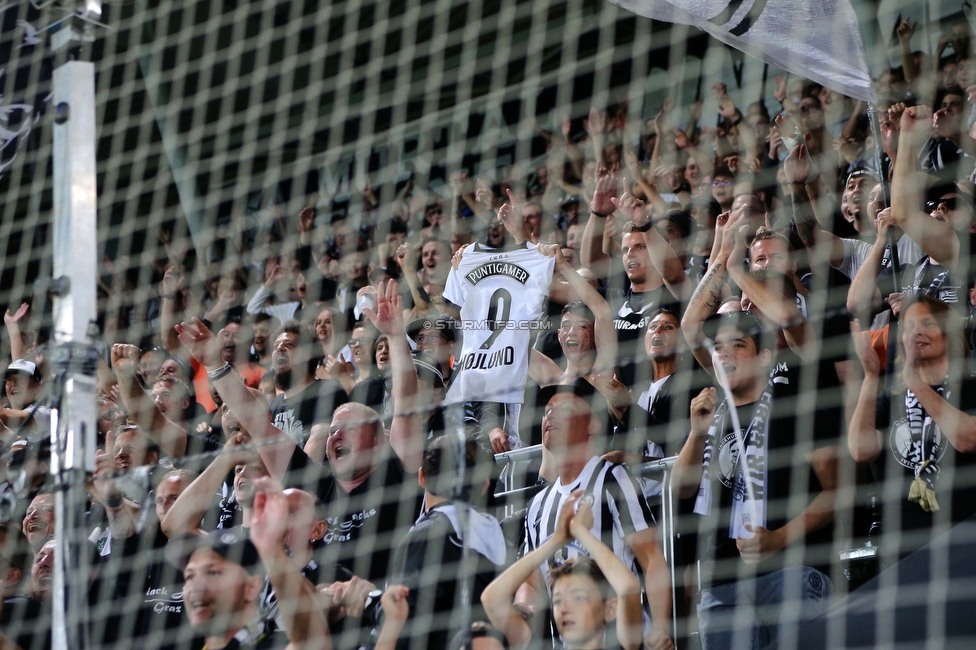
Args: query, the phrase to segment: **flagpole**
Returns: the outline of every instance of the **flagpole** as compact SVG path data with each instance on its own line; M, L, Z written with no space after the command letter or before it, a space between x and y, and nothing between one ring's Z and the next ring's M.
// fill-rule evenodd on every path
M882 166L883 158L882 133L876 103L868 103L868 114L875 143L874 148L875 165L879 173L879 178L882 188L882 195L885 207L890 207L890 188L887 176ZM890 387L893 376L897 349L897 320L892 309L892 315L889 319L886 341L886 385ZM894 228L889 228L887 232L888 245L892 267L892 277L894 292L901 293L901 278L902 270L897 247L898 237Z

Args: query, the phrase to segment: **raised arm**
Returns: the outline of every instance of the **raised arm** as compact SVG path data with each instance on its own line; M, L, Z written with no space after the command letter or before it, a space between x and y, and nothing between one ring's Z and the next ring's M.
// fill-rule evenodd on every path
M4 320L9 340L11 357L13 361L25 358L27 351L24 345L20 323L24 318L28 312L29 307L27 303L22 303L13 315L8 309L5 313Z
M213 498L228 475L237 466L257 462L257 453L252 447L248 447L250 440L245 433L235 433L225 444L221 451L207 466L181 493L160 522L160 529L169 538L185 533L204 534L200 527L201 522Z
M721 303L727 275L726 264L731 249L731 236L724 233L734 225L734 218L723 212L718 219L708 269L696 288L692 296L681 322L681 328L687 342L691 347L694 357L704 369L710 372L712 367L711 357L702 346L705 339L702 328L705 319L717 312ZM742 216L744 210L740 209L737 215Z
M873 348L867 334L862 332L856 321L850 324L855 351L860 361L864 374L856 404L848 424L848 448L855 462L863 463L872 461L878 457L883 449L883 435L876 427L876 408L880 379L881 364L877 353Z
M420 398L417 374L410 350L403 320L402 300L395 281L392 280L379 284L377 312L365 307L363 312L380 332L388 337L392 372L392 392L394 416L390 431L390 443L406 471L413 473L418 471L422 463L424 442L422 432L422 423Z
M685 272L683 264L670 245L654 227L647 228L650 218L644 204L626 191L620 199L612 199L615 206L639 228L648 250L651 263L662 278L669 292L679 301L685 301L689 300L694 289L693 283Z
M734 238L735 244L728 259L729 275L747 297L758 306L766 317L782 328L789 347L799 356L807 362L814 362L817 358L816 336L794 301L789 300L785 297L782 286L778 292L757 280L755 276L744 267L746 244L744 230L749 228L743 225L742 229L726 234Z
M616 625L618 642L625 649L639 649L643 641L643 609L641 603L641 584L637 578L610 549L589 531L594 521L590 499L583 499L569 525L570 534L583 546L607 579L614 591L617 599L617 612Z
M263 478L256 481L252 520L249 535L259 555L277 599L279 619L290 642L288 648L294 650L331 650L332 645L327 622L314 587L303 575L300 569L292 559L283 542L289 524L289 509L288 500L280 485L275 484L269 479Z
M613 214L615 207L611 200L615 196L618 184L617 176L612 171L601 175L597 182L590 208L590 215L583 232L580 250L580 257L581 263L589 268L599 277L605 277L610 270L610 257L604 253L602 248L605 220Z
M855 275L848 290L847 309L854 315L860 319L864 319L877 312L881 304L882 295L878 288L878 279L884 254L887 247L888 239L887 233L891 224L891 215L890 208L886 208L879 213L876 221L877 227L877 237L868 254Z
M590 111L588 118L584 120L584 126L587 132L593 150L594 158L600 166L604 164L603 153L605 119L601 111L593 107Z
M714 387L704 388L692 401L690 406L691 426L690 435L679 453L672 470L672 483L678 487L679 498L686 499L695 495L698 490L702 477L702 465L707 436L716 408L717 391Z
M138 367L141 351L135 346L123 344L114 344L111 351L111 361L117 377L123 406L142 429L148 433L164 454L176 459L183 458L187 443L186 431L165 417L151 397L143 389L136 379L135 374Z
M96 500L104 506L112 535L117 540L121 540L136 534L136 519L140 510L139 505L123 497L122 493L115 482L115 475L118 470L114 455L114 433L110 430L106 435L105 450L97 450L95 459L96 467L91 486L90 493Z
M611 371L616 368L618 353L618 341L613 324L613 315L609 305L602 295L587 281L579 274L565 258L559 245L550 245L544 248L539 247L545 256L555 256L555 269L568 283L573 290L594 315L594 340L597 354L593 369L598 372Z
M297 446L284 432L271 423L266 409L243 383L238 374L221 360L221 351L229 334L223 329L217 338L200 320L195 318L192 323L185 322L177 326L180 340L194 358L206 368L220 397L258 445L261 457L271 476L278 480L282 480Z
M180 350L180 345L175 328L178 322L176 312L177 297L182 287L183 279L177 277L175 267L170 266L165 271L162 283L162 294L160 318L160 328L161 340L165 349L172 353Z
M267 303L273 292L274 285L284 277L284 272L279 263L269 260L266 267L264 281L258 288L246 306L246 310L249 314L268 313L272 313L272 311Z
M920 71L916 65L913 57L910 43L918 25L917 21L913 22L910 18L905 18L896 28L896 33L900 44L902 67L906 83L912 84L920 75Z
M891 186L891 213L894 220L933 260L946 267L953 268L957 266L960 244L956 235L949 226L925 214L920 208L924 197L923 186L917 174L917 162L919 154L931 131L932 113L926 106L908 107L901 115L901 130Z
M837 268L843 264L844 256L843 242L830 231L821 229L807 185L813 182L816 175L815 166L807 150L806 145L800 144L784 160L784 172L790 189L793 212L793 221L801 240L809 254Z
M577 490L561 505L553 534L541 545L518 560L491 582L482 592L481 601L490 622L504 634L512 650L522 650L527 647L531 641L531 630L514 605L516 593L522 585L538 572L541 565L569 540L569 523L574 514L575 505L583 494L583 490Z

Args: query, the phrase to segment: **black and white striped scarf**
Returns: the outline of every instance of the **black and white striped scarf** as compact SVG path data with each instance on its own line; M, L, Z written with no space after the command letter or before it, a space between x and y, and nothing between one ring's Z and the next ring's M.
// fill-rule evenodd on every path
M924 480L930 489L934 490L940 471L938 463L942 446L942 433L911 390L906 390L904 399L905 413L911 438L908 449L904 451L906 459L913 465L912 469L918 470L919 478ZM944 383L934 388L941 398L948 400L951 396L951 391L947 391Z
M735 438L735 432L725 435L728 412L727 400L723 400L717 409L707 436L702 467L702 476L694 509L695 514L708 515L711 510L712 500L711 489L713 480L720 480L733 490L732 514L729 527L729 538L751 538L754 534L745 529L745 525L765 527L767 510L766 485L767 472L766 451L769 419L773 396L774 372L771 372L752 418L743 435L745 450L745 465L739 462L740 451ZM749 491L746 486L746 480L750 484L755 501L749 504ZM716 455L719 465L716 471L711 468ZM756 521L751 521L754 513ZM748 471L739 471L744 467Z

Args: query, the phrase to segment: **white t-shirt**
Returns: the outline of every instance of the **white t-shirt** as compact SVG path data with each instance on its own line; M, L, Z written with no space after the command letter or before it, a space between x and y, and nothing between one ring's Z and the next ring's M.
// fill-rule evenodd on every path
M447 395L447 402L483 401L522 404L527 374L532 323L542 317L556 259L543 256L534 244L526 242L516 248L503 250L483 248L479 243L465 251L458 269L449 273L443 297L460 308L462 345L454 365L454 372Z

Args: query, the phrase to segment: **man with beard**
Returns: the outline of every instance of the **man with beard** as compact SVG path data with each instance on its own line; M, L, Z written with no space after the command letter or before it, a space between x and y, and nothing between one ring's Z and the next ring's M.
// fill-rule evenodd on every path
M638 381L637 372L638 362L643 361L642 351L639 346L641 335L650 319L650 314L654 309L674 303L675 299L665 286L662 278L651 265L648 249L643 232L631 222L626 225L621 247L622 259L629 285L627 289L610 289L607 293L607 300L614 315L614 326L617 332L620 360L617 377L627 388L633 388Z
M304 446L311 432L311 428L315 423L328 421L336 408L348 401L347 395L340 384L332 379L316 380L310 359L312 336L307 327L298 321L288 321L282 327L274 343L272 357L276 386L284 392L271 402L272 422L299 446ZM230 365L221 358L213 360L217 367ZM240 415L243 423L246 416Z
M123 498L114 478L111 456L100 451L97 455L93 495L105 509L111 532L111 543L95 546L101 554L98 573L100 579L91 591L96 602L113 604L109 614L94 618L92 633L103 644L122 642L138 645L145 650L173 650L188 645L190 638L183 624L183 606L179 579L176 573L164 560L163 552L167 539L160 529L160 523L179 495L195 479L195 474L187 470L173 470L165 474L155 487L155 507L150 509L146 503L141 513Z
M652 265L644 233L652 227L650 221L639 227L632 222L626 223L621 243L622 262L628 286L627 290L616 288L608 289L606 297L614 318L613 323L617 334L620 356L616 378L628 388L633 388L638 381L637 366L643 355L638 342L649 320L649 314L653 309L674 301L661 276ZM612 173L599 178L593 197L590 218L584 231L581 260L596 273L609 273L609 268L600 264L609 261L609 256L599 254L606 219L612 216L617 207L615 203L618 186L617 177Z
M271 351L268 345L271 329L272 316L262 313L253 315L251 322L253 336L249 352L250 356L250 361L257 364L265 370L270 369L272 364L271 359Z
M841 214L858 234L858 238L842 238L820 227L816 212L823 185L805 145L797 145L784 162L784 168L792 199L793 219L798 234L811 258L828 264L852 280L869 255L877 234L876 219L884 204L880 183L876 182L873 171L855 168L847 178L841 198ZM922 255L921 250L908 235L902 234L897 242L898 258L902 265L915 264ZM886 266L890 266L890 255L885 258Z
M380 415L365 405L348 403L335 410L329 430L309 440L309 453L319 458L323 446L329 469L322 468L278 427L268 421L267 414L243 385L219 366L220 342L198 321L193 324L184 323L180 327L181 340L198 360L212 371L214 384L233 413L237 415L259 445L259 451L272 477L286 480L288 486L303 489L318 496L326 507L330 531L324 537L323 565L337 567L375 583L386 578L392 546L415 520L420 510L420 494L413 475L419 468L423 450L420 420L408 397L416 397L416 391L395 400L397 407L389 434L383 429ZM391 283L380 292L379 314L367 311L382 332L388 323L399 317L395 283ZM405 337L401 321L397 328L399 337Z
M235 367L247 386L251 388L257 388L266 370L249 359L249 352L243 343L253 338L252 331L249 325L245 325L242 321L229 321L225 328L230 334L222 352L222 357L225 362L233 363Z
M183 573L185 582L183 592L188 619L195 632L204 638L207 649L218 650L313 647L327 649L332 647L325 617L316 600L314 588L303 576L290 557L283 543L288 523L288 499L279 487L263 478L254 499L253 525L246 536L240 532L216 531L206 536L185 535L170 542L166 550L167 559ZM259 615L258 604L264 572L278 596L280 621L285 633L276 632L271 622Z

